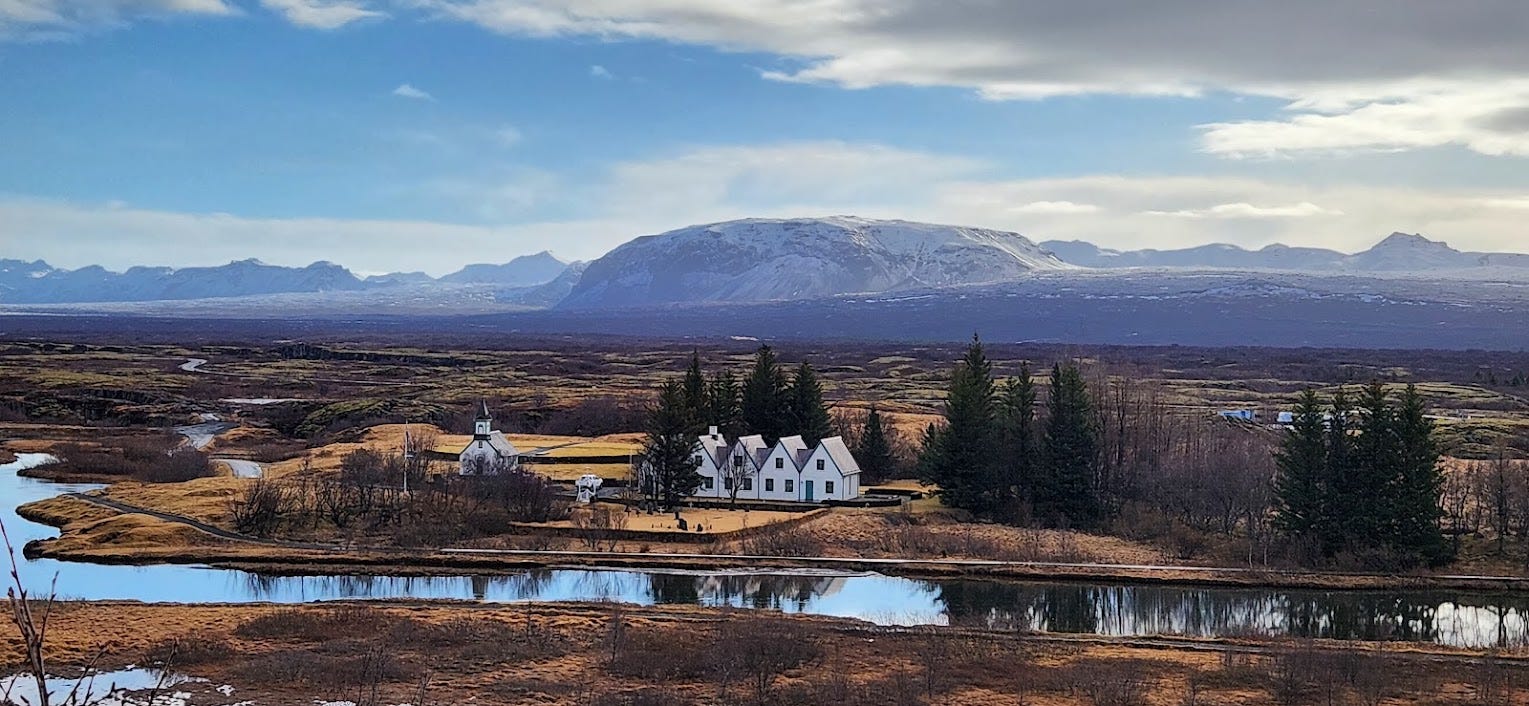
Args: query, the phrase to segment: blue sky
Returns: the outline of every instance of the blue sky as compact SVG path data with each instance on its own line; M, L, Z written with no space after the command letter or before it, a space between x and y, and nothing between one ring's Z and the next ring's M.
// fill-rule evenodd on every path
M365 272L422 269L436 273L547 248L567 258L589 259L632 237L692 223L744 216L850 213L1008 228L1040 240L1082 238L1113 247L1172 247L1218 241L1257 247L1274 241L1359 250L1393 230L1419 231L1466 249L1529 250L1529 235L1518 224L1529 212L1529 75L1513 34L1491 28L1529 19L1515 4L1482 2L1480 16L1441 22L1427 2L1397 1L1384 28L1323 6L1236 10L1221 18L1197 0L1174 0L1151 17L1063 16L1043 3L967 3L764 0L746 7L667 0L0 0L0 249L0 257L45 258L58 265L211 264L251 256L288 265L329 258ZM1325 36L1292 40L1290 31L1326 11Z

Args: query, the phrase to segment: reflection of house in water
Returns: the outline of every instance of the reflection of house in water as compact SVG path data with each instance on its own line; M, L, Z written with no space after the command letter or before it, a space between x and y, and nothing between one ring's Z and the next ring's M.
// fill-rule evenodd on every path
M697 592L703 601L710 603L775 608L791 603L798 607L810 600L834 595L843 589L846 581L844 576L772 574L706 574L694 577Z

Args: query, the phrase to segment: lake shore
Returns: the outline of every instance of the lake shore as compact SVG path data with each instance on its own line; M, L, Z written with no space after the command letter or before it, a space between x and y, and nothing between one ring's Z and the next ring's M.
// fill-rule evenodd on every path
M927 558L802 557L657 551L629 552L444 549L440 550L266 541L234 541L149 516L119 512L70 497L59 497L18 507L21 517L61 529L60 538L31 543L24 549L29 557L122 565L183 564L204 565L280 575L342 575L427 576L446 571L500 573L559 567L709 571L723 569L827 569L932 579L964 578L1045 582L1100 582L1128 584L1331 590L1454 590L1496 592L1529 592L1529 577L1397 575L1279 571L1221 567L1044 562L1012 562Z

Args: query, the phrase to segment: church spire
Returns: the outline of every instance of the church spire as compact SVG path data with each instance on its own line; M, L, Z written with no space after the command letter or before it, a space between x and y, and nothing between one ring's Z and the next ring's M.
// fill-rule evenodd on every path
M487 405L486 401L483 401L474 423L474 440L487 441L492 433L492 418Z

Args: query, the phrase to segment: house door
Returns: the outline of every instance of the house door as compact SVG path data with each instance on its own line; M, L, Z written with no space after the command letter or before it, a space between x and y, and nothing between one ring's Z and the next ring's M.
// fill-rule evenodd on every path
M805 501L810 502L814 502L814 481L810 480L806 480L804 483L804 491Z

